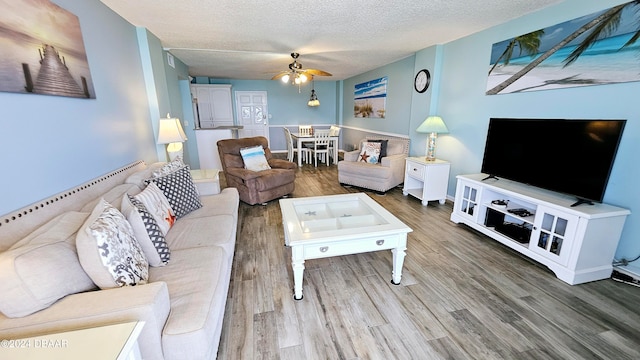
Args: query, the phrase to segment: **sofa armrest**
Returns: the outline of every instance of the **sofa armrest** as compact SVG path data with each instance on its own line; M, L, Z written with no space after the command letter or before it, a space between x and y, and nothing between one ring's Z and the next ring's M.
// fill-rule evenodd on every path
M281 159L277 159L273 158L267 161L272 168L285 169L294 169L298 168L296 163Z
M355 151L344 152L344 153L343 157L344 161L348 161L353 162L357 161L360 153L360 150L353 150Z
M170 309L169 295L166 283L162 282L155 282L146 285L130 286L113 289L92 291L70 295L60 300L48 308L27 316L19 318L8 318L0 313L0 339L15 339L101 326L134 321L145 321L144 326L138 340L142 356L146 359L163 359L161 338L164 325L168 317Z
M405 161L406 155L404 154L398 154L394 155L390 155L382 158L381 165L384 167L395 167L399 165L403 167L405 166Z

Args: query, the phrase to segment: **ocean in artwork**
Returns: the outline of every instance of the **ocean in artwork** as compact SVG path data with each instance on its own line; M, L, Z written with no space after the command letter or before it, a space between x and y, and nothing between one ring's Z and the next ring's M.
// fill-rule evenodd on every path
M624 44L628 42L638 30L638 18L636 13L625 8L617 32L608 37L597 40L574 62L566 66L564 62L569 54L573 52L588 32L582 35L550 56L530 71L500 92L500 94L554 89L640 81L640 40L623 48ZM487 80L487 91L492 89L518 72L574 31L581 26L604 12L597 13L544 29L544 34L541 38L540 51L533 56L527 55L511 58L507 66L501 61L490 73ZM494 44L492 54L491 69L510 40ZM515 50L513 54L518 54L519 50ZM639 6L630 3L628 6Z
M387 92L387 87L388 77L383 77L355 85L354 92L354 116L364 118L385 118L386 109L385 111Z

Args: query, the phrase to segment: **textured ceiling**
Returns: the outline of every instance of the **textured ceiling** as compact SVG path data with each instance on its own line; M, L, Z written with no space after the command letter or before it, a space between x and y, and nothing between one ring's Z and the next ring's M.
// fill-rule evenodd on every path
M333 74L332 80L341 80L399 60L429 46L446 43L562 1L558 0L428 0L354 1L347 0L295 1L268 0L256 1L234 0L100 0L106 5L135 26L144 27L160 39L162 46L189 66L189 75L237 79L268 79L286 68L292 60L289 53L300 52L299 62L306 68L322 69Z

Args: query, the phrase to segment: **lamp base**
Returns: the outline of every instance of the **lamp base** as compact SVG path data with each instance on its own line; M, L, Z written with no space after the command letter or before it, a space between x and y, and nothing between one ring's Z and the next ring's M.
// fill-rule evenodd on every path
M433 132L432 132L428 138L427 147L427 153L425 159L427 161L435 161L436 159L435 155L436 143L437 133Z
M169 156L170 161L171 161L175 160L178 156L183 157L183 144L179 142L174 142L176 143L169 143L167 146L167 152Z

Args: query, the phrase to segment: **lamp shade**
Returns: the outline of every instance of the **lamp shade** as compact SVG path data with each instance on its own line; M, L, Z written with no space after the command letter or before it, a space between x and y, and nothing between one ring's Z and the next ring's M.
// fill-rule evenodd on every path
M447 128L441 117L437 116L428 116L420 126L415 130L419 133L449 133Z
M159 144L163 144L179 142L183 142L187 140L186 134L184 132L178 118L170 118L168 113L167 118L161 118L159 124L159 131L157 143Z

